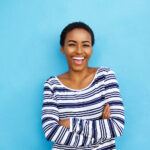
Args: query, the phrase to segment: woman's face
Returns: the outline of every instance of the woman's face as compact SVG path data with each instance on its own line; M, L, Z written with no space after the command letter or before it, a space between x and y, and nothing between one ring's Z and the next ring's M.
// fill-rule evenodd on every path
M76 28L71 31L67 33L64 43L64 45L65 46L61 47L61 52L65 54L69 67L69 69L71 69L75 71L81 71L87 67L88 66L88 62L92 54L92 41L90 33L83 29Z

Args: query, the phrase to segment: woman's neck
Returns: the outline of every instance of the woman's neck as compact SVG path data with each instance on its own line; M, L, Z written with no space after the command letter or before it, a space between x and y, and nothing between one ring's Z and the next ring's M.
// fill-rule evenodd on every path
M92 70L88 67L80 71L76 71L72 69L69 69L68 73L67 71L68 76L68 80L69 79L73 81L81 81L88 76L91 72L90 70Z

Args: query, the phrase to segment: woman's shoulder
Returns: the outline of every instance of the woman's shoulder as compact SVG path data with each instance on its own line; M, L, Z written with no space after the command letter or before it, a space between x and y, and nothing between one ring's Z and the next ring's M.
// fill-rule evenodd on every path
M107 66L103 66L99 67L99 69L97 70L97 74L98 78L100 76L106 76L104 77L109 76L116 76L116 75L115 71L111 68Z
M111 68L107 66L102 66L99 68L103 71L106 71L107 72L111 70Z
M50 86L54 84L57 84L56 76L52 75L48 77L45 81L46 84L47 82Z
M49 76L46 80L47 82L52 80L56 77L53 75Z
M98 71L96 72L98 73L108 73L109 71L113 71L110 67L106 66L99 66L101 67L92 68Z
M104 78L111 79L117 79L117 76L115 71L113 71L115 70L111 68L106 66L103 66L101 69L101 70L103 73L102 74L106 77Z

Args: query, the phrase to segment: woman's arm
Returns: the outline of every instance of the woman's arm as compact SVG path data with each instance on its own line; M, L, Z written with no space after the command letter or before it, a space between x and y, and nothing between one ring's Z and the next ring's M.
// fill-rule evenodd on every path
M77 118L73 117L74 118L70 118L70 130L75 132L78 133L95 138L97 142L97 140L114 138L115 137L121 136L122 133L124 128L124 118L125 120L124 113L124 108L122 99L120 95L119 87L118 82L116 78L115 73L111 70L109 70L105 77L105 82L104 80L105 85L105 89L104 93L105 97L105 104L109 104L110 106L110 117L109 119L93 120L89 120ZM90 135L89 132L90 129L92 131Z
M104 108L104 109L102 113L102 115L100 119L109 119L110 117L110 107L108 103ZM62 127L63 126L67 128L70 128L70 117L69 119L59 120L58 124L59 123Z
M91 137L81 134L81 135L72 131L72 132L67 128L63 126L62 126L58 123L59 121L59 117L58 112L57 103L53 94L53 92L51 89L49 82L46 81L44 85L44 97L42 109L42 118L41 116L42 121L42 125L45 135L45 136L48 141L52 141L59 144L67 145L75 147L82 146L89 146L93 143L94 139L95 138Z

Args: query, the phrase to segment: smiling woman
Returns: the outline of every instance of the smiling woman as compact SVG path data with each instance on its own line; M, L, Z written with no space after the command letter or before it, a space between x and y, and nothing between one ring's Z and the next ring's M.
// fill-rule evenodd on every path
M83 149L90 150L116 150L115 138L121 135L123 131L124 127L124 109L122 99L120 95L119 86L114 71L107 67L92 68L88 66L88 63L93 51L92 47L94 43L94 36L93 32L89 26L82 22L74 22L65 27L61 34L61 38L60 42L61 46L61 51L65 56L68 63L69 71L57 76L52 76L45 81L44 88L44 97L42 111L42 121L44 133L47 140L55 142L53 146L53 150L72 150L70 149L79 150Z

